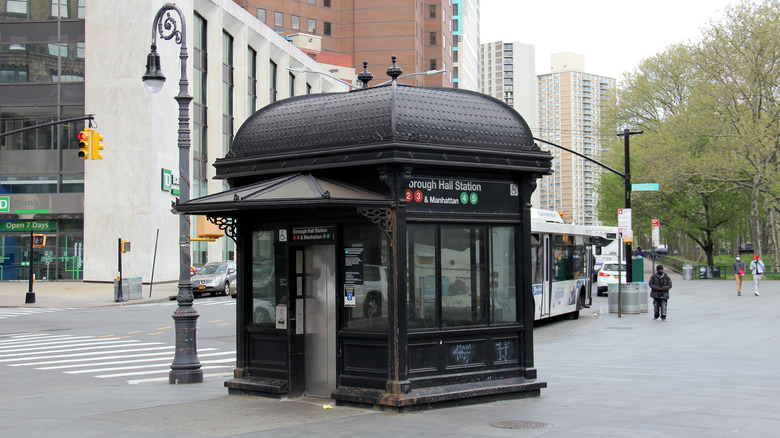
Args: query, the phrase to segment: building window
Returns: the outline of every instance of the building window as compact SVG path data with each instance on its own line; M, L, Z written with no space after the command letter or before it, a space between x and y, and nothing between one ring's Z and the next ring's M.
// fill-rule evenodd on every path
M68 18L67 0L51 0L51 16L53 17Z
M307 19L307 32L311 34L316 34L316 20L312 19Z
M248 92L248 114L251 115L257 110L257 70L256 66L257 60L257 52L250 47L248 47L247 54L247 63L248 80L247 84Z
M453 16L458 16L459 14L459 5L457 4L453 4L452 9L453 12Z
M300 17L295 15L292 15L291 18L291 28L294 30L300 30Z
M455 19L451 22L453 23L452 28L453 31L455 32L459 31L459 20Z
M437 32L429 32L429 45L436 45L437 43Z
M291 97L295 96L295 76L293 73L289 73L289 97Z
M344 307L345 328L363 331L377 331L386 332L388 325L388 277L387 261L389 250L388 238L378 227L371 225L344 225L342 241L345 252L361 260L362 280L359 284L354 284L355 300L356 307Z
M312 88L311 84L307 83L306 84L306 93L307 95L312 94Z
M257 15L258 20L265 24L267 24L266 19L266 10L262 8L257 8L256 17Z
M430 5L428 6L429 12L429 18L436 18L436 12L438 8L437 5Z
M85 9L85 1L87 0L78 0L77 9L77 18L80 19L84 19L86 18Z
M316 0L307 0L307 3L311 5L316 5Z
M6 13L23 14L28 14L28 0L6 0Z
M331 0L323 0L323 6L329 8L331 7Z
M269 88L270 93L269 98L270 102L277 102L277 77L278 67L276 63L270 60L269 84Z
M437 68L437 63L436 59L430 59L429 62L429 70L436 70Z
M331 36L331 31L332 33L331 26L331 22L329 22L325 21L324 23L323 21L323 34L327 36Z
M223 88L222 92L223 96L223 123L222 132L223 136L222 147L223 156L232 149L233 136L234 96L234 86L233 73L234 69L233 62L233 37L229 34L223 31L223 44L222 53L223 57L222 76Z
M279 12L274 12L274 25L276 29L282 29L284 28L284 24L283 13Z
M458 58L459 58L458 52L457 50L453 50L452 55L453 62L457 63L458 62L459 62Z

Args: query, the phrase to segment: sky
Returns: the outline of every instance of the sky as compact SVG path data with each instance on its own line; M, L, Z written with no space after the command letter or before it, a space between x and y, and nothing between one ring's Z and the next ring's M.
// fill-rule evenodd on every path
M641 60L648 58L664 50L669 45L700 40L700 30L713 20L719 21L726 6L736 4L738 0L488 0L480 0L481 43L500 41L517 41L535 46L535 64L537 74L547 73L550 69L550 55L559 52L572 52L585 55L585 72L620 80L625 71L633 71Z

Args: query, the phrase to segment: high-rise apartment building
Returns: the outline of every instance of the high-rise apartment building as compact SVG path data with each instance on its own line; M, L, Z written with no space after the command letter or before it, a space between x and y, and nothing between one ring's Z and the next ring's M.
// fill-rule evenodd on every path
M453 87L476 91L480 91L480 83L481 71L480 67L479 0L453 0Z
M585 72L583 55L565 52L553 54L551 58L551 72L538 76L539 129L535 131L539 137L598 160L602 150L599 128L601 120L602 106L608 97L609 90L615 87L615 79L591 74ZM587 225L599 225L597 210L599 176L602 170L597 165L561 149L540 144L543 149L548 149L553 155L553 174L544 177L539 183L538 190L540 199L539 208L564 212L564 221Z
M392 55L396 55L404 74L419 73L434 70L446 70L445 74L411 76L400 81L412 85L455 87L454 58L458 59L457 77L460 88L470 88L479 74L474 55L478 39L478 0L363 0L359 2L352 0L233 0L279 34L285 36L297 33L305 33L322 37L322 50L351 56L358 71L362 68L362 61L368 61L368 69L380 83L385 80ZM461 53L462 43L465 50Z
M481 92L503 101L514 108L526 121L534 134L537 135L539 125L537 115L537 79L535 69L535 46L514 41L499 41L481 44Z

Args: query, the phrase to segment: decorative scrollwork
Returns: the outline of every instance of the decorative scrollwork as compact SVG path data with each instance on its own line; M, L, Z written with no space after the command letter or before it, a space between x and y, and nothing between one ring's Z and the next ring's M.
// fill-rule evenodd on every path
M164 19L158 23L158 29L160 37L165 40L169 40L174 39L175 43L180 45L182 41L182 37L181 32L178 28L178 23L171 15L169 10Z
M395 217L395 211L389 208L374 209L358 208L358 212L380 228L388 237L392 243L392 236Z
M218 226L220 230L224 231L227 237L230 237L236 244L237 234L237 219L232 217L225 218L219 217L207 216L207 219L213 224Z

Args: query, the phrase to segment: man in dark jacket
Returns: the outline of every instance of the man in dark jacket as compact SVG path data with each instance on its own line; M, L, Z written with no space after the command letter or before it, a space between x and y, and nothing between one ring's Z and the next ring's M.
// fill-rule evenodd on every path
M656 273L651 276L649 283L651 290L650 296L654 299L654 319L658 319L659 315L663 321L666 321L667 313L667 301L669 298L669 290L672 286L672 282L668 275L663 272L663 266L659 264L656 267Z

